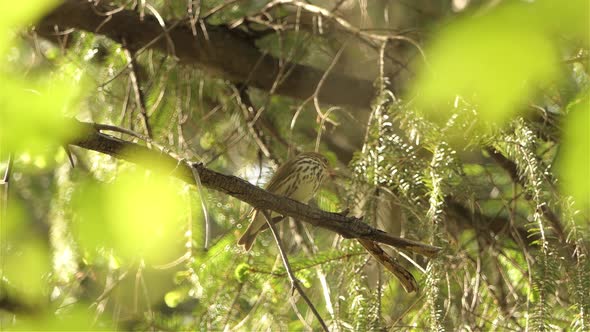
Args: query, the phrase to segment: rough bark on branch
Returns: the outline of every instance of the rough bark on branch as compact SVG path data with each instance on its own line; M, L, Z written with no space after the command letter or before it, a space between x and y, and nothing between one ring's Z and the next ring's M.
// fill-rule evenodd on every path
M285 197L278 196L251 184L240 178L219 173L209 169L201 164L189 163L174 156L169 152L154 150L141 145L119 139L100 132L91 124L74 121L71 127L80 127L82 132L81 136L69 144L111 155L117 158L140 164L146 168L155 167L161 171L166 171L187 183L194 184L193 170L197 172L203 186L229 195L249 204L258 210L271 210L285 216L336 232L346 238L359 238L381 243L430 257L438 253L442 249L419 242L393 236L364 223L361 219L340 214L324 211Z
M62 29L73 28L103 35L117 42L122 42L123 38L127 41L129 49L138 50L144 47L171 54L179 59L182 63L196 65L208 72L237 83L243 83L269 92L275 83L279 69L279 60L258 50L253 41L225 27L203 24L204 29L198 30L194 37L188 22L165 22L165 30L155 17L148 14L141 20L139 14L131 10L122 10L106 15L113 8L101 4L97 6L85 0L67 0L46 16L36 25L40 34L45 36L53 34L55 25ZM362 108L368 108L374 95L372 82L331 72L325 79L318 95L319 101L324 103ZM324 75L324 71L308 66L291 63L285 63L290 73L278 85L274 92L278 94L304 100L313 95L318 83Z

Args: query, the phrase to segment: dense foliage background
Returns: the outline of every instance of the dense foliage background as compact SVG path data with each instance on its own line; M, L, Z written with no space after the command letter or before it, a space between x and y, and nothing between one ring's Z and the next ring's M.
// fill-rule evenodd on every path
M278 227L292 266L307 295L331 330L590 330L590 260L588 256L590 186L589 6L587 2L467 0L283 1L69 1L3 2L0 26L0 173L0 329L71 330L318 330L321 325L298 293L293 291L271 234L263 233L249 253L236 246L236 240L247 225L250 206L220 191L172 178L151 159L132 164L116 153L103 154L92 151L79 138L80 128L67 117L94 124L103 134L145 146L160 154L203 163L206 167L262 186L279 164L301 151L319 150L331 161L331 175L312 204L329 211L345 211L389 233L443 247L442 253L432 259L387 248L418 279L421 291L410 295L355 242L326 230L291 220Z

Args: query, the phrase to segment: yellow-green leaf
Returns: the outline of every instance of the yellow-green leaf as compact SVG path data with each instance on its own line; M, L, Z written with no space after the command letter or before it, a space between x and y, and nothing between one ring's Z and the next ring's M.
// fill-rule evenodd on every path
M428 63L419 74L413 88L413 93L418 96L418 104L439 114L449 107L456 97L460 96L474 104L483 120L500 124L528 104L536 92L538 87L558 79L560 60L557 49L553 42L561 28L551 22L568 22L564 29L576 29L584 25L580 21L588 15L580 14L586 7L582 1L573 0L563 7L571 7L579 9L554 9L550 1L536 1L532 3L515 2L492 9L489 13L471 16L443 29L426 52Z
M565 120L563 135L563 144L560 152L559 165L559 170L562 183L562 190L566 193L571 194L579 205L577 206L584 208L590 208L590 92L586 90L586 93L572 102Z
M89 182L79 186L74 197L74 203L80 219L74 224L77 228L76 234L81 244L88 250L102 247L113 248L118 255L131 260L141 258L152 264L161 264L170 260L183 248L184 240L183 236L184 230L181 224L184 208L184 199L181 194L181 188L178 183L169 178L142 171L122 171L112 183L104 184Z

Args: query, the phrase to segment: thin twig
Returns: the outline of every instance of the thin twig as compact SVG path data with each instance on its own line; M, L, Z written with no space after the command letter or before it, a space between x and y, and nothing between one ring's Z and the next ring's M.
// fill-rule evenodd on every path
M200 18L201 5L201 1L198 1L198 4L196 10L193 9L194 3L196 1L190 0L188 0L187 13L189 17L190 25L193 36L197 36L196 25L197 22Z
M126 134L144 141L148 143L153 143L151 139L132 130L126 128L113 125L104 124L100 124L96 123L97 124L93 124L96 129L100 131L105 130Z
M277 69L281 67L282 60L260 52L252 40L224 26L205 26L209 38L207 42L205 34L198 33L196 39L188 26L188 20L179 20L172 22L166 22L166 30L161 26L153 15L147 15L142 21L136 11L124 10L112 16L109 22L104 23L104 17L92 12L95 2L68 0L40 20L37 26L42 36L50 33L55 25L93 32L101 25L98 33L117 42L122 42L122 37L127 37L131 48L137 55L147 48L169 53L169 44L162 40L168 34L174 42L176 56L180 62L187 64L198 64L211 69L211 73L215 73L234 82L245 82L251 70L261 57L265 57L252 76L250 85L267 91L272 90L275 85ZM324 104L353 105L363 108L370 105L373 88L371 81L352 77L334 72L326 81L319 97ZM325 71L301 64L290 63L290 74L275 87L277 94L303 99L312 94L316 83ZM125 36L121 35L121 27L127 27L137 32ZM113 7L102 3L97 6L102 11L107 11ZM241 54L239 61L229 54ZM301 85L302 79L310 84ZM84 17L83 21L72 17Z
M204 192L202 186L201 180L198 172L192 167L192 172L199 195L203 211L205 224L205 239L204 248L206 251L209 247L210 237L210 220L209 220L207 207L205 201Z
M257 121L254 121L252 114L254 113L254 108L248 94L245 86L240 86L232 85L238 106L242 111L244 119L252 137L265 157L272 159L278 165L278 160L271 151L271 147L267 144L269 139L265 139L264 134Z
M226 331L229 330L229 321L231 317L232 312L237 303L239 299L245 284L246 283L240 283L238 289L234 298L231 305L230 306L226 316L223 323L224 329L222 330Z
M11 152L8 156L7 168L6 169L3 178L3 184L8 184L10 177L12 169L13 161L13 157Z
M127 270L121 273L114 281L110 281L110 279L107 279L107 284L101 295L99 295L95 301L90 305L90 307L95 306L97 306L110 295L115 288L125 279L128 274L128 270Z
M330 73L342 54L344 50L346 45L343 45L336 54L332 60L332 61L318 82L312 95L302 102L295 113L291 121L290 126L290 141L293 135L293 131L297 120L304 107L312 100L318 114L322 119L326 119L328 117L322 113L319 104L319 99L318 97L323 85Z
M307 296L301 287L293 272L289 263L288 258L285 252L275 227L273 222L271 222L272 219L267 211L262 211L262 212L266 219L268 225L271 231L277 245L281 258L290 281L292 286L292 288L296 289L308 305L319 322L325 332L329 330L319 313L313 304Z
M323 17L336 23L343 30L351 35L359 38L366 43L372 41L376 42L380 41L382 42L388 40L399 40L407 42L415 47L421 55L425 63L427 63L425 54L421 46L413 39L399 34L389 35L391 34L384 35L371 33L355 26L335 13L322 7L300 1L292 0L275 0L268 3L262 11L267 11L274 7L282 5L288 5L297 7L302 9L309 13Z
M241 1L239 0L230 0L216 6L203 15L202 14L202 19L205 20L209 18L211 16L229 6L235 3Z
M13 160L13 156L11 152L8 155L7 165L2 180L3 191L0 197L0 244L7 243L7 231L6 233L7 224L6 220L8 216L8 203L9 185L10 177L12 172ZM4 245L0 246L0 281L4 279L5 264ZM4 287L0 287L0 304L7 299L7 295L2 293L4 293ZM0 308L2 308L1 304Z
M130 70L129 74L132 85L133 90L135 95L136 105L139 110L146 133L149 138L153 138L152 131L149 122L145 100L144 94L139 85L137 63L135 58L127 47L128 47L127 43L125 39L123 39L123 44L124 52L126 56Z
M145 7L150 11L152 12L153 16L154 17L155 17L162 28L162 32L166 39L168 50L168 51L173 57L176 54L175 49L174 43L166 27L166 23L162 17L152 5L146 3Z

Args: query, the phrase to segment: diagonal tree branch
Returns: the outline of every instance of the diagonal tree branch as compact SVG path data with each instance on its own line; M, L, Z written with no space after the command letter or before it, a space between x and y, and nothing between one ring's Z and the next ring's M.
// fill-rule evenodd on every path
M494 161L507 172L513 181L525 188L525 184L523 179L519 175L517 166L514 162L492 147L487 147L486 150ZM541 212L546 219L550 222L554 231L562 243L566 243L566 236L561 221L557 215L545 204L541 206ZM531 196L528 193L524 195L527 200L531 200Z
M54 34L55 25L62 29L73 28L103 35L119 43L126 39L129 50L154 49L168 53L178 58L182 63L196 65L214 75L220 76L236 83L244 83L263 90L270 91L275 83L279 69L279 60L258 50L252 40L225 27L203 24L206 33L192 33L189 21L164 22L163 26L155 16L145 15L142 20L139 14L131 10L109 11L113 8L103 4L95 5L91 2L84 0L67 0L37 23L37 29L41 35L50 36ZM372 82L353 78L344 75L332 73L326 77L318 96L319 100L324 103L363 108L369 107L374 94ZM308 66L295 64L282 64L290 67L290 74L281 81L274 92L278 94L304 100L312 96L325 71Z
M117 158L139 164L147 168L156 168L167 172L190 184L194 184L193 170L198 173L203 186L232 196L260 210L271 210L283 215L335 232L346 238L360 238L385 244L430 257L437 254L441 248L414 241L393 236L364 223L360 218L346 216L341 214L324 211L285 197L278 196L251 184L240 178L219 173L209 169L201 164L189 163L169 152L153 150L141 145L119 139L102 133L92 124L72 120L72 128L78 127L82 135L68 144L107 154Z
M140 85L136 58L132 54L130 50L126 48L126 42L124 38L123 41L124 53L127 59L129 68L130 70L129 75L131 83L135 97L136 104L147 136L151 139L153 138L152 130L151 126L149 122L149 116L147 111L145 95Z

